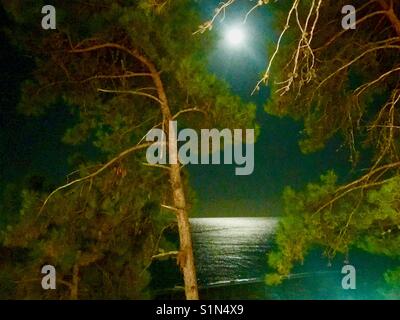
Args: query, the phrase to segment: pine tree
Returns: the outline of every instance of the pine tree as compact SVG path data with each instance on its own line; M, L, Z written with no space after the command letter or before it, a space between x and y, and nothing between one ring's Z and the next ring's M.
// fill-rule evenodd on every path
M91 167L81 166L77 178L56 189L46 197L25 191L19 225L5 236L5 245L29 248L30 255L36 253L32 269L49 260L58 262L64 273L62 278L71 298L83 297L91 291L97 279L88 280L93 269L100 264L106 275L115 274L129 278L127 291L132 290L133 282L138 281L138 268L132 265L139 255L144 256L139 260L144 265L156 255L149 247L157 247L160 233L168 226L169 222L159 224L160 216L175 216L178 227L180 244L177 260L183 274L187 299L198 299L197 282L190 231L188 187L181 164L148 167L142 151L149 146L142 139L151 128L162 128L175 140L177 132L168 130L169 121L179 119L180 125L196 128L219 127L249 128L254 126L255 106L241 103L239 98L232 96L227 86L207 72L206 50L212 42L207 38L200 40L191 35L199 19L195 7L188 1L129 1L119 2L106 0L93 2L62 2L54 4L57 10L57 29L49 31L40 29L39 2L14 1L5 5L17 24L12 34L17 45L35 58L36 65L32 79L24 84L20 108L27 114L38 115L53 107L68 107L80 119L65 135L64 142L76 145L90 141L102 152L103 164L93 163Z
M268 83L273 93L265 108L267 112L279 116L289 116L304 123L300 147L305 154L322 149L332 137L340 137L349 150L350 160L355 173L352 180L339 184L336 177L332 172L322 176L320 183L311 183L302 191L295 191L289 188L284 192L285 213L277 235L279 249L269 257L270 263L279 273L267 277L269 282L282 281L282 275L287 275L295 262L302 261L310 248L316 244L323 246L328 259L332 259L338 252L347 253L353 245L371 252L395 257L399 257L400 225L398 189L400 164L399 143L399 125L400 117L397 106L400 99L399 72L400 3L389 0L374 0L366 3L360 1L355 4L355 29L345 29L341 23L345 17L341 10L349 3L345 1L295 1L282 5L275 4L277 12L276 26L280 31L279 50L273 45L271 56L279 52L271 62L259 84Z

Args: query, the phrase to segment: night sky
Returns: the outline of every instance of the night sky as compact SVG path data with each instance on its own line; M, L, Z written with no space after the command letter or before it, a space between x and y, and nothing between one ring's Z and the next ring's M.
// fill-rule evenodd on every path
M267 45L276 40L277 36L271 29L272 19L267 7L263 7L256 10L250 15L246 23L246 46L242 48L232 48L225 42L224 33L231 25L240 25L246 13L254 2L241 1L227 10L225 19L221 23L216 23L212 31L218 35L218 41L215 48L210 51L210 70L229 83L234 93L239 94L243 100L252 102L257 105L257 120L262 129L255 146L255 170L251 176L234 176L234 165L197 165L190 168L192 183L197 192L198 200L194 214L214 216L246 216L279 215L281 210L280 199L284 187L288 185L299 188L311 181L318 181L320 174L330 169L334 169L342 179L347 179L350 169L346 147L341 148L342 142L337 138L332 140L323 151L308 155L303 155L299 149L298 142L301 136L302 124L287 118L279 118L268 115L264 112L264 106L269 94L268 88L263 89L251 97L251 93L267 63ZM202 9L202 14L205 20L211 17L218 1L201 1Z
M289 119L283 119L270 116L263 111L265 102L269 94L267 87L254 96L249 95L267 62L266 51L267 44L277 38L270 29L271 19L266 8L259 9L250 16L246 26L246 48L230 48L224 40L224 30L232 24L237 24L246 11L247 1L243 8L237 5L227 12L226 18L223 23L217 23L211 32L216 32L218 40L215 48L209 48L210 71L229 83L233 91L241 96L244 100L255 102L258 108L257 119L262 131L255 146L255 170L251 176L235 176L235 165L189 165L191 183L197 195L197 201L192 214L199 216L245 216L280 215L280 194L286 185L300 187L311 181L317 180L320 174L329 169L334 169L342 179L347 179L349 170L347 148L340 148L341 142L338 138L332 140L323 151L309 155L302 155L298 146L302 125ZM43 117L38 118L26 117L15 111L19 96L19 86L24 79L29 78L32 63L29 57L20 56L7 42L6 38L1 34L0 43L0 68L1 72L0 85L0 122L1 126L0 141L1 154L0 163L0 186L2 190L7 183L20 181L28 175L36 174L50 177L54 183L61 183L68 172L73 170L67 166L66 158L75 149L60 142L64 131L73 122L73 117L61 106L53 108ZM202 14L205 19L209 19L218 1L202 1ZM0 16L2 25L7 23L3 11Z

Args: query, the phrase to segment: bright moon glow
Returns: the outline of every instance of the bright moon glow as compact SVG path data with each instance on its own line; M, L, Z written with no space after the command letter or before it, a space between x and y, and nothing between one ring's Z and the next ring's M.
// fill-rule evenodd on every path
M244 42L245 36L243 29L236 27L231 28L233 29L228 30L226 37L227 37L227 41L232 45L234 46L238 46Z

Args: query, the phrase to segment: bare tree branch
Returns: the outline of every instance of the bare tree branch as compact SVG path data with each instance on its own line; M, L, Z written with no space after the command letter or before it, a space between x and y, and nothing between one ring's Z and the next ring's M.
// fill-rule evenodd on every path
M142 143L144 144L137 145L125 150L115 157L110 160L106 163L100 168L94 172L93 173L81 178L72 181L57 188L48 195L44 202L39 211L38 216L39 217L43 210L46 205L52 196L58 192L71 186L77 183L78 183L91 179L95 177L111 166L113 164L122 158L135 151L140 150L146 148L152 144L150 143Z

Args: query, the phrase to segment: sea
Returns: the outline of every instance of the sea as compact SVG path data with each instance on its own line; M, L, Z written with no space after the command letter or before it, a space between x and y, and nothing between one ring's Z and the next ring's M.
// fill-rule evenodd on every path
M297 300L301 299L312 300L338 299L342 300L383 299L393 299L393 292L389 295L389 289L384 281L383 274L387 269L394 268L400 265L400 261L382 256L369 254L357 249L351 250L347 257L339 255L332 261L328 261L319 247L310 251L302 265L297 265L281 285L271 287L265 284L265 276L268 272L272 272L267 263L267 254L276 248L275 239L275 234L278 223L278 218L256 217L252 218L244 217L236 218L191 218L191 222L193 243L199 288L201 297L207 299L240 299ZM169 298L174 299L183 297L181 277L173 261L160 263L153 271L154 275L153 283L159 298ZM355 288L348 288L342 283L349 272L342 269L347 265L354 266L355 276Z

